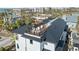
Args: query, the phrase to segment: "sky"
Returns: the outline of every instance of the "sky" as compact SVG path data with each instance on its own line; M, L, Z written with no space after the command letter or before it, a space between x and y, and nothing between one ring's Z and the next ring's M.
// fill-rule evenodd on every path
M1 0L0 3L0 8L18 8L31 7L50 7L48 6L53 7L64 7L62 6L66 7L70 7L75 6L73 7L78 7L78 0Z

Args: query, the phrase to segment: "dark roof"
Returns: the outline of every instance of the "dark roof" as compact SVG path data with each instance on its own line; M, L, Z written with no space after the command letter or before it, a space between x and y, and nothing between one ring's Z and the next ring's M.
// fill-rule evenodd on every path
M49 22L50 20L51 19L46 19L44 20L43 21L44 25L45 24Z
M23 37L31 39L36 41L41 42L41 39L29 36L24 34L26 30L27 26L25 25L21 27L12 31L14 33L21 34ZM46 23L50 21L47 19L44 21L42 22L46 24Z
M64 30L66 23L63 19L57 19L59 20L54 20L56 21L52 22L52 25L48 28L46 33L45 34L47 42L56 43L58 43L59 40L61 35ZM27 38L35 40L41 42L41 39L40 39L33 37L25 35L24 34L27 27L28 26L24 26L20 27L20 28L13 31L13 32L18 34L22 34L22 36Z
M58 19L56 20L55 20L49 28L48 28L46 36L47 40L47 42L49 42L57 44L61 36L63 31L64 31L66 24L66 22L62 19Z
M12 31L14 33L21 34L22 36L23 37L28 38L32 40L34 40L40 42L42 41L38 38L32 37L24 34L27 27L26 25L25 25L21 27Z
M22 34L23 35L24 34L26 29L26 25L25 25L21 27L12 31L13 33Z

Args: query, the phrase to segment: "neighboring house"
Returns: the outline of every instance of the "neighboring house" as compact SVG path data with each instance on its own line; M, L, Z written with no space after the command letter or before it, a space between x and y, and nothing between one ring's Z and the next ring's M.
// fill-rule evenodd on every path
M77 31L72 31L70 35L70 41L69 41L71 45L70 44L71 49L70 47L68 50L73 51L79 51L79 36L77 32ZM67 22L68 26L71 30L75 29L76 30L77 22L78 22L78 18L79 14L77 13L75 13L69 16L63 16L63 20L64 18L66 22ZM71 47L72 45L73 47Z
M71 35L73 42L72 40L73 44L73 51L79 51L79 33L74 32L73 31Z
M64 15L62 18L67 22L69 28L74 29L76 28L77 24L77 20L79 15L77 14L71 14L73 15L68 16L70 15L66 16L68 15Z
M50 23L49 27L46 27L40 26L43 27L41 32L41 30L38 29L40 29L42 28L38 27L37 26L38 30L34 30L36 31L33 33L33 32L22 34L24 33L21 34L20 32L18 36L17 35L16 46L16 50L19 51L58 51L63 50L65 44L67 32L66 31L67 27L66 29L66 22L62 19L56 19L55 21L51 22L52 20L49 22L47 23ZM61 43L61 45L57 44L60 43ZM61 49L58 49L59 48Z
M67 24L68 24L70 28L75 29L77 24L77 16L73 15L71 16L67 16Z
M13 13L13 18L16 17L21 17L21 9L20 8L14 9L16 8L12 9Z
M39 12L43 13L43 8L29 8L33 11L31 12Z

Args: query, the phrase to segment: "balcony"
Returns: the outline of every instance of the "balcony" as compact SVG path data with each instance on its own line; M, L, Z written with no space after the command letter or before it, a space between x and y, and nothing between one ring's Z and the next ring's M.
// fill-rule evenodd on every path
M36 27L32 27L32 29L28 29L27 33L30 34L38 36L41 36L47 29L46 24L44 24Z

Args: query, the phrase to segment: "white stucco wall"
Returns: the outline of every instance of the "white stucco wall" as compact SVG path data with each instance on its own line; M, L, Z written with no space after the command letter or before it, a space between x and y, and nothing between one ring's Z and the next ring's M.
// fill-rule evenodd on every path
M33 40L33 44L30 44L30 39L27 38L26 40L27 44L27 51L40 51L40 42L34 41L36 40Z
M44 48L52 51L55 51L55 44L48 42L45 44L44 43Z
M19 51L25 51L25 38L23 37L19 34L18 35L18 40L16 40L16 50ZM18 50L17 45L18 43L19 48Z
M67 23L69 28L74 28L75 29L77 24L75 23L67 22L69 23Z

